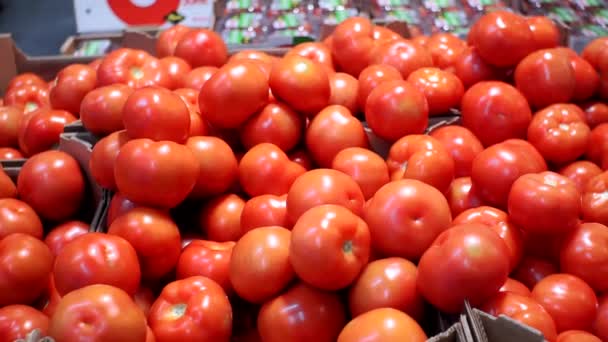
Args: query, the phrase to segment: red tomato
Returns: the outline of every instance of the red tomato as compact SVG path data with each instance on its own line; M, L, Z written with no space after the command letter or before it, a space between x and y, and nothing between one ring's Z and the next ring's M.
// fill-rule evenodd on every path
M591 102L584 105L583 107L585 114L587 124L592 128L593 128L600 124L608 122L608 105L602 102Z
M585 222L595 222L607 225L608 223L608 208L606 204L604 196L608 190L608 171L605 171L589 180L584 189L581 200L582 204L582 217Z
M422 319L424 307L424 302L422 297L416 287L417 269L415 265L408 260L396 257L372 261L364 267L360 275L349 290L349 306L351 315L355 317L375 309L386 308L392 308L402 311L415 319Z
M294 270L290 261L290 240L292 236L291 232L283 227L275 226L255 228L248 232L239 239L233 250L229 269L230 281L239 297L253 303L262 303L280 294L295 277Z
M608 295L604 295L599 298L599 304L597 312L597 315L593 324L593 329L594 333L604 341L608 339Z
M589 138L588 147L586 153L587 159L601 166L604 162L606 153L608 150L608 123L603 123L598 125L592 130Z
M0 240L0 288L0 307L12 304L28 304L40 297L43 293L48 283L48 280L53 268L53 256L50 250L43 242L36 238L26 234L16 233L8 236Z
M204 85L219 69L219 68L212 66L201 66L203 67L194 68L184 77L182 85L183 87L200 91Z
M25 158L19 150L9 147L0 148L0 160L14 160L23 159Z
M332 204L341 205L349 209L357 215L362 214L362 210L365 200L362 192L358 184L350 177L342 172L331 169L316 169L307 172L298 177L291 186L287 194L287 210L288 218L291 223L295 223L300 217L305 212L311 208L325 204Z
M484 61L475 48L469 47L461 53L455 61L453 66L455 75L461 80L465 88L468 88L479 82L492 80L501 79L504 73L500 70Z
M108 234L116 235L123 238L128 241L138 254L141 271L143 278L156 280L161 278L173 270L178 260L181 250L181 242L179 230L177 226L166 212L154 209L139 207L131 210L115 219L109 227Z
M18 87L8 88L4 95L3 104L5 106L15 106L27 113L38 109L50 107L49 92L46 84L42 85L31 84L27 85L23 85Z
M240 183L246 193L251 196L257 196L265 194L282 195L288 192L289 189L297 178L305 172L304 168L295 162L291 162L287 156L278 146L268 143L262 143L255 146L245 153L240 162L239 167L239 177Z
M532 114L526 98L514 87L506 83L494 81L476 83L463 94L461 110L463 126L471 130L479 139L484 146L489 146L511 138L525 138L528 126L532 118Z
M575 183L580 194L583 194L586 186L589 181L594 177L602 173L602 170L595 164L591 162L582 160L584 161L576 161L560 169L559 173L573 181Z
M0 240L1 240L11 234L18 233L26 234L42 240L43 232L43 227L39 217L33 209L26 202L11 198L0 199Z
M169 283L162 291L158 299L154 302L148 317L148 323L154 334L157 342L187 341L214 342L229 342L232 328L232 308L225 293L219 285L211 279L200 276L195 276Z
M118 217L135 208L139 206L128 199L121 193L118 192L113 195L108 209L106 222L108 228L114 220Z
M58 341L72 341L80 339L87 339L101 342L122 341L142 342L146 341L146 319L140 308L135 304L130 296L121 289L106 285L91 285L76 290L64 296L59 303L55 313L50 320L49 335ZM91 327L93 321L95 325Z
M148 288L144 287L140 287L133 297L135 304L143 311L145 316L147 316L153 303L155 299L154 293Z
M392 341L415 342L423 342L427 340L427 336L418 323L411 317L401 311L390 308L381 308L369 311L351 320L344 328L338 337L337 342L353 342L362 341L375 342Z
M193 189L197 181L200 171L199 162L190 148L170 141L155 142L148 139L134 139L123 145L115 161L114 172L117 189L130 200L142 205L165 208L173 208L183 201Z
M268 301L261 307L256 324L263 342L282 342L286 341L297 342L315 341L320 342L335 342L338 335L346 322L345 310L337 294L316 289L302 283L298 283L275 298Z
M1 167L0 169L0 198L13 198L17 197L17 189L13 181L6 173Z
M302 148L301 149L297 149L291 152L288 156L290 160L298 164L304 168L306 170L310 170L314 167L314 163L310 155L306 149Z
M359 110L358 98L359 90L359 83L357 79L350 75L345 73L337 72L329 75L331 93L328 105L341 105L349 109L353 114L357 114Z
M174 55L183 59L193 67L210 66L221 67L228 59L228 51L226 45L220 36L214 31L207 29L192 29L184 34L178 42L175 48Z
M547 166L542 157L532 145L525 141L517 139L510 139L501 143L488 147L483 151L473 160L471 178L474 186L485 203L504 208L507 204L510 189L513 183L517 179L522 175L529 173L540 172L547 170Z
M448 113L450 109L459 107L464 91L464 87L460 79L450 72L442 70L438 68L427 67L418 69L410 74L406 81L411 83L424 94L427 100L429 108L429 115L434 116Z
M550 18L543 16L532 16L525 19L532 33L532 39L534 43L534 47L536 50L541 49L556 48L560 42L560 33L557 26Z
M167 86L169 81L168 75L166 71L161 65L159 60L142 50L137 50L125 48L121 48L111 52L105 56L97 71L97 86L106 86L118 83L125 84L133 88L139 88L152 85Z
M204 84L199 96L199 105L201 114L210 124L219 128L237 128L245 122L268 102L268 79L262 70L253 62L246 60L230 62L215 73Z
M300 142L305 124L304 119L287 105L276 102L271 102L262 108L260 112L253 115L247 120L240 131L241 142L246 149L250 149L256 145L262 143L273 143L284 151L288 151L294 148Z
M28 159L22 167L19 174L17 184L17 191L21 199L32 207L41 218L56 221L66 220L77 213L83 202L85 190L85 182L78 163L72 156L60 151L45 151Z
M595 69L599 69L599 66L602 61L601 57L603 53L608 47L608 37L600 37L590 42L584 49L581 54L581 57L588 61Z
M516 87L526 98L532 107L542 108L552 104L566 102L573 98L576 84L576 79L573 67L570 62L570 57L560 49L544 49L534 52L527 56L518 64L514 74Z
M65 110L78 116L81 107L81 103L86 94L95 88L97 80L96 70L87 65L79 64L72 64L61 70L57 75L54 86L51 88L49 96L51 105L55 109Z
M364 218L369 227L373 249L383 255L397 256L413 260L420 258L424 252L441 233L448 228L451 222L451 216L449 206L444 196L435 188L416 180L399 180L387 184L380 188L369 201L365 208ZM390 214L399 211L399 215Z
M417 35L413 37L412 36L412 41L424 47L426 47L427 44L430 38L429 36L423 35Z
M425 45L431 54L434 66L443 69L448 69L454 66L456 62L467 47L467 43L451 33L442 33L444 32L431 35Z
M358 78L359 85L357 99L358 105L361 110L365 109L365 106L370 93L382 83L390 81L403 80L400 72L393 66L382 64L374 64L376 65L371 65L362 70Z
M202 240L196 240L189 244L182 251L179 257L176 267L176 279L183 279L195 276L204 276L214 281L223 288L226 293L233 293L233 286L230 280L230 262L235 242L231 241L225 242L218 242Z
M136 252L128 241L118 236L99 233L88 233L80 236L64 247L56 258L53 271L56 288L60 296L64 296L69 292L93 284L105 284L115 286L132 295L138 290L141 274Z
M468 223L454 226L440 234L434 242L422 256L418 265L418 275L417 282L418 288L426 300L444 312L457 313L461 311L464 300L468 299L472 305L478 305L495 295L506 280L509 272L509 250L500 236L482 224Z
M477 192L472 186L472 181L470 177L460 177L453 180L447 190L444 194L449 204L452 217L455 217L467 209L476 208L482 205L483 203Z
M199 198L221 194L228 190L235 182L238 176L238 163L230 146L220 139L215 137L190 137L185 145L191 149L200 166L200 169L196 183L189 197Z
M89 169L92 176L101 187L116 191L116 183L114 173L114 165L121 148L129 141L129 138L126 131L122 130L122 131L115 132L99 140L93 147L89 161Z
M58 143L60 134L63 132L64 126L77 120L71 113L63 110L57 110L43 109L32 113L28 119L24 126L20 127L19 138L19 142L20 150L29 156L51 149L54 145Z
M288 228L292 228L287 217L287 195L278 196L272 195L261 195L252 198L247 201L241 212L240 223L241 231L245 233L256 228L268 226L278 226Z
M594 96L598 89L600 80L598 73L588 61L576 55L569 58L573 69L575 77L575 87L572 99L578 101L586 100Z
M596 223L583 223L577 227L573 232L566 237L561 247L560 268L562 272L568 273L579 277L592 287L596 292L603 293L608 290L608 252L605 247L605 242L608 241L608 227L602 224Z
M236 52L230 56L229 62L237 60L245 59L249 59L261 61L265 63L273 64L276 60L275 61L276 57L272 56L265 52L257 50L252 49L250 50L246 49L244 50L240 50Z
M516 269L513 273L513 278L525 284L529 288L533 288L541 280L550 275L559 272L556 266L550 262L536 257L525 256L521 261Z
M60 253L64 246L71 242L80 236L88 233L90 229L90 225L81 221L68 221L53 228L44 239L44 241L55 257Z
M156 52L159 58L173 55L177 44L185 34L191 30L190 28L182 25L177 24L167 29L162 31L159 35L156 44Z
M191 112L193 111L199 114L198 101L198 96L200 91L194 90L196 89L186 88L180 88L173 90L173 93L179 95L189 108Z
M203 232L209 240L218 242L233 241L237 241L246 233L242 230L240 220L245 203L244 199L235 194L224 194L212 199L205 204L200 213L199 218L199 224Z
M598 301L596 296L591 287L578 277L567 274L554 274L548 276L535 285L532 291L532 298L538 301L553 318L558 332L575 329L586 330L590 330L597 313Z
M41 312L31 307L23 305L11 305L0 308L0 339L3 341L9 341L26 340L27 335L33 330L36 329L40 332L41 336L46 336L48 332L49 322L49 318Z
M464 127L455 125L450 125L434 129L429 135L441 142L451 155L454 161L454 177L463 177L471 175L471 171L473 159L483 150L483 146L477 137L468 129Z
M424 48L410 40L401 39L382 42L372 50L370 64L384 64L393 66L399 71L404 79L407 79L411 73L421 68L429 67L433 67L433 60L430 52Z
M513 293L524 296L530 296L531 292L529 288L525 285L519 281L511 278L508 278L507 280L500 289L499 292L508 292Z
M97 58L88 64L88 66L89 66L95 70L97 73L99 66L103 60L103 58Z
M374 133L384 140L395 141L409 134L422 134L428 125L429 105L423 93L410 83L398 80L394 81L383 82L370 92L365 107L365 116L367 123Z
M510 292L499 292L483 304L482 309L488 313L495 316L504 315L540 331L548 341L554 341L557 335L555 322L548 312L536 301L528 296Z
M332 57L332 50L320 42L305 42L295 46L286 53L285 56L293 56L295 55L307 58L311 60L320 64L326 68L326 71L330 72L334 70L334 67Z
M15 76L10 81L6 88L7 91L11 89L17 88L28 85L36 85L42 87L47 87L47 82L43 80L40 76L30 72L26 72Z
M557 337L556 342L602 342L602 340L596 336L587 332L579 330L570 330L560 333Z
M475 47L480 56L488 63L500 67L507 67L514 66L536 48L535 43L534 36L525 18L517 14L503 10L499 10L485 14L473 24L468 36L469 44Z
M159 60L161 67L164 68L168 76L167 87L172 90L179 88L184 86L184 81L186 76L191 70L190 65L184 60L178 57L171 56L167 56Z
M397 33L389 28L381 26L376 25L372 27L372 32L373 38L377 41L387 41L394 40L402 38L402 36Z
M370 64L371 52L376 44L374 37L373 25L369 19L360 17L351 17L338 24L331 36L331 42L330 47L334 61L341 70L356 77Z
M98 88L93 90L86 95L82 101L80 108L80 119L87 130L94 134L105 135L124 129L124 125L122 120L123 114L122 114L124 106L128 98L133 92L132 88L122 84L115 84Z
M312 119L308 125L305 138L308 151L315 161L320 167L330 167L336 154L344 149L352 147L358 147L367 148L369 145L368 138L364 129L363 125L359 119L355 118L347 108L339 105L332 105L323 109Z
M360 187L365 199L371 198L379 188L389 182L389 174L387 165L383 159L377 154L367 149L359 147L351 147L342 150L335 155L332 164L332 168L351 176Z
M0 147L18 147L19 123L23 115L22 110L17 107L9 106L0 106Z

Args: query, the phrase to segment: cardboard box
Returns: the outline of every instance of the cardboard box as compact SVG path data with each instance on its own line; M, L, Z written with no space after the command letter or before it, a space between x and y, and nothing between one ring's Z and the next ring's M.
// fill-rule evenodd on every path
M478 309L472 308L467 301L465 304L465 310L473 336L475 342L509 342L513 341L524 342L547 342L541 332L503 315L495 317Z
M163 28L167 28L176 23L192 27L201 27L206 28L213 27L214 21L214 15L213 0L74 0L74 7L77 30L80 33L119 31L129 27L152 26Z

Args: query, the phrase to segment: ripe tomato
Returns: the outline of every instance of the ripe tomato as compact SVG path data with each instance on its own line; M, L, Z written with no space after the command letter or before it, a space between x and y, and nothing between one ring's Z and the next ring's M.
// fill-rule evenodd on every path
M0 148L0 160L14 160L23 159L25 158L19 150L9 147Z
M56 221L61 221L69 218L78 212L84 198L85 182L78 163L72 156L60 151L45 151L28 159L22 167L18 177L17 190L21 199L32 207L41 218Z
M174 90L173 89L173 93L179 95L186 104L192 113L192 110L198 114L199 114L198 101L198 96L200 91L194 90L196 89L186 88L179 88Z
M560 42L560 33L557 26L550 18L543 16L530 16L525 19L532 33L532 39L534 43L534 50L554 48L558 46Z
M113 84L95 89L86 94L82 101L80 108L80 119L87 130L94 134L105 135L124 129L124 125L122 120L123 114L123 108L128 98L134 90L130 87L122 84Z
M229 63L214 73L201 90L199 97L199 105L201 114L210 124L219 128L237 128L245 122L268 102L268 79L262 70L254 62L243 60Z
M462 52L454 62L453 66L455 75L461 80L465 88L468 88L479 82L500 79L505 75L501 70L485 62L474 47L469 47Z
M178 227L167 213L161 210L139 207L131 210L115 219L109 227L108 234L116 235L123 238L130 243L138 254L141 271L143 278L156 280L161 278L173 270L178 260L181 250L181 241Z
M185 34L191 30L190 28L182 25L177 24L167 29L162 31L159 35L156 44L156 52L158 57L160 58L173 55L175 51L177 44Z
M32 330L37 329L42 336L46 336L48 332L49 322L49 318L41 312L29 306L23 305L10 305L0 308L0 339L3 341L10 341L25 340L27 336Z
M200 171L199 162L190 148L170 141L155 142L149 139L134 139L122 146L115 161L114 172L117 189L130 200L142 205L165 208L173 208L183 201L193 189L197 181Z
M265 303L261 308L258 316L257 327L263 342L282 342L286 341L295 342L315 341L320 342L335 342L338 335L346 322L345 310L337 294L316 289L302 283L298 283L283 293Z
M410 40L402 39L386 41L379 43L372 51L370 58L370 64L384 64L393 66L399 71L404 79L407 79L411 73L421 68L429 67L433 67L433 59L431 53L425 48L417 44Z
M442 33L444 32L431 35L425 45L431 54L433 61L433 65L442 69L448 69L454 66L456 61L465 50L467 46L466 42L465 42L456 36L450 33Z
M265 105L260 112L255 114L248 119L240 130L240 135L241 141L246 149L250 149L256 145L262 143L271 143L277 146L286 152L292 149L300 142L305 124L304 118L299 115L288 106L282 103L276 102L272 102Z
M596 126L591 132L588 143L588 147L586 153L587 159L603 167L604 160L606 159L605 155L608 150L608 123L603 123Z
M535 300L527 296L511 292L499 292L483 304L481 308L488 313L495 316L504 315L540 331L548 341L554 341L557 335L555 322L549 313Z
M293 151L288 155L289 159L297 164L298 164L303 167L306 171L313 169L314 165L314 163L310 155L306 149L302 148Z
M242 210L240 220L241 231L245 233L256 228L268 226L278 226L288 228L292 228L287 218L287 194L281 196L271 195L262 195L254 197L248 200Z
M483 151L473 160L471 178L474 186L485 203L503 208L507 206L509 192L514 181L522 175L529 173L540 172L547 170L547 166L543 158L533 146L525 141L517 139L510 139L501 143L488 147Z
M357 102L360 109L365 109L365 106L370 93L382 83L390 81L403 80L400 72L393 66L382 64L375 64L367 67L360 72L358 79L359 85L357 98Z
M454 177L465 177L471 175L471 171L473 159L483 150L483 146L477 137L468 129L464 127L455 125L449 125L433 130L429 135L441 142L448 151L454 161Z
M575 86L572 99L578 101L586 100L594 96L598 89L600 81L600 78L597 72L589 62L575 54L576 55L570 57L570 61L575 75Z
M26 113L40 109L50 107L49 93L47 85L26 84L18 87L8 88L4 95L3 102L3 106L14 106Z
M80 236L64 247L56 258L53 271L56 288L60 296L64 296L69 292L93 284L105 284L115 286L132 295L138 290L141 274L136 252L128 241L118 236L99 233L88 233Z
M18 147L19 126L19 122L22 118L23 114L22 110L17 107L9 106L0 106L0 147Z
M178 42L174 51L174 55L183 59L193 67L208 66L212 66L219 67L225 64L228 59L228 51L226 45L220 36L212 30L206 29L192 29L184 34Z
M138 88L156 85L163 86L167 86L169 81L168 75L166 71L161 65L159 60L142 50L137 50L125 48L121 48L111 52L104 57L97 71L97 86L106 86L118 83L125 84L133 88Z
M513 273L513 278L525 284L529 288L533 288L541 280L550 275L558 272L558 268L551 262L537 257L529 256L524 256Z
M605 241L608 241L608 227L602 224L596 223L582 223L565 238L561 248L560 265L560 271L571 274L579 277L595 290L599 293L604 293L608 288L608 253L605 247Z
M342 206L331 204L311 208L301 215L292 229L291 240L289 247L289 260L295 272L301 280L317 288L328 290L336 290L344 288L352 284L368 261L370 254L370 232L367 224L350 210Z
M122 131L115 132L99 140L93 147L89 161L89 167L91 175L100 186L112 190L116 190L116 184L114 174L114 166L116 158L122 146L128 142L129 138L126 131L122 130Z
M519 281L511 278L508 278L507 280L500 289L499 292L507 292L514 293L520 295L529 297L531 293L530 289L525 285Z
M40 76L30 72L26 72L15 76L10 81L6 88L7 91L11 89L21 87L27 85L36 85L42 87L47 87L47 82L43 80Z
M359 90L359 83L356 78L346 73L336 72L329 75L331 93L328 105L341 105L349 109L355 116L359 110L358 98Z
M597 313L598 301L596 296L591 287L578 277L567 274L554 274L546 277L536 284L532 291L532 298L539 302L552 317L556 323L557 332L561 332L574 329L589 330L592 325Z
M338 337L337 342L353 342L362 341L377 342L392 341L415 342L423 342L427 340L427 336L418 323L411 317L401 311L391 308L379 308L367 312L351 320L343 329Z
M200 166L200 170L198 174L198 179L189 197L199 198L221 194L228 190L236 181L238 176L238 164L235 156L229 145L219 138L213 137L190 137L186 144L192 151Z
M602 340L596 336L590 333L584 331L578 330L569 330L561 333L557 336L556 342L602 342Z
M471 130L479 139L484 146L489 146L513 138L525 138L528 126L532 118L532 114L526 98L514 87L506 83L494 81L476 83L463 94L461 110L463 126Z
M233 286L230 280L230 262L235 242L231 241L225 242L218 242L202 240L195 240L184 248L179 257L176 267L176 279L183 279L195 276L204 276L214 281L223 288L226 293L233 293Z
M245 203L244 199L235 194L229 193L214 198L207 202L203 207L199 215L199 224L201 229L205 235L210 240L218 242L233 241L238 241L244 233L241 228L240 219Z
M30 156L50 149L59 142L59 137L62 132L65 125L78 120L71 113L61 110L42 109L33 113L28 118L24 125L20 127L19 138L19 146L21 151L26 155Z
M593 332L604 341L607 339L608 335L608 295L604 295L599 298L599 304L596 317L593 326Z
M303 167L296 163L290 161L286 154L276 145L268 143L262 143L255 146L245 153L240 162L239 167L239 177L240 183L246 193L251 196L257 196L265 194L283 195L287 192L298 176L302 175L306 171Z
M429 115L434 116L448 113L450 109L459 107L464 91L464 87L460 79L452 73L438 68L429 67L418 69L410 74L406 81L411 83L424 94L427 100L429 108Z
M364 267L359 277L353 284L349 291L349 306L351 315L355 317L375 309L384 308L392 308L402 311L415 319L422 319L424 307L424 302L422 297L416 287L417 268L413 263L408 260L396 257L372 261Z
M152 305L155 299L155 295L152 290L146 287L140 287L133 297L135 304L143 311L145 316L147 316Z
M608 223L608 209L605 204L606 203L604 197L608 190L608 173L606 171L590 179L586 185L584 191L582 192L581 205L582 210L581 211L583 220L587 222L595 222L607 225Z
M416 180L399 180L387 184L380 188L367 204L365 208L364 218L369 227L373 249L383 255L397 256L416 261L432 243L439 234L449 227L451 220L451 216L449 206L444 196L435 188ZM390 215L398 211L400 215Z
M55 227L49 232L44 241L52 253L56 257L60 253L64 246L76 239L76 238L89 232L90 225L81 221L69 221Z
M469 223L454 226L440 234L430 247L423 254L418 265L418 276L417 281L418 289L426 300L444 312L457 313L461 311L464 300L468 299L472 305L479 305L496 294L507 278L510 266L509 251L502 238L483 224Z
M300 217L305 212L311 208L325 204L332 204L341 205L349 209L356 215L362 214L363 205L365 201L359 185L350 177L342 172L331 169L316 169L307 172L298 177L291 186L287 194L287 210L288 218L291 223L295 223Z
M469 44L473 46L484 60L490 64L499 67L509 67L514 66L536 48L534 36L525 18L517 14L503 10L499 10L485 14L473 24L469 33L468 38Z
M285 56L293 56L295 55L307 58L320 64L325 67L327 72L331 72L334 71L334 67L332 57L332 50L320 42L305 42L295 46L286 53Z
M11 234L18 233L26 234L42 240L43 232L43 227L39 217L33 209L26 202L11 198L0 199L0 240L1 240Z
M476 190L472 186L472 181L470 177L460 177L453 180L447 190L444 194L449 204L452 217L455 217L464 211L471 208L476 208L482 205L483 203Z
M79 112L81 107L81 103L86 94L95 88L97 80L96 70L87 65L79 64L72 64L61 70L57 75L54 86L51 89L49 95L50 102L53 108L67 111L79 117Z
M586 186L589 181L594 177L602 173L602 171L597 165L593 163L588 161L583 160L581 161L576 161L562 168L559 172L562 175L568 178L574 182L580 194L583 194Z
M108 209L106 223L108 228L114 220L118 217L129 211L134 208L138 207L138 205L128 199L121 193L118 192L113 195Z
M604 51L608 48L608 37L600 37L590 42L584 49L581 54L581 57L588 61L595 69L599 69L599 66L602 61L602 55Z
M17 197L17 189L13 181L6 173L1 167L0 169L0 198L13 198Z
M219 69L219 68L212 66L204 66L192 69L184 78L182 84L183 87L200 91L204 85Z
M330 47L334 61L340 70L357 77L361 72L365 68L370 64L370 54L377 42L374 38L374 26L369 19L360 17L351 17L338 24L331 36L331 42Z
M367 149L359 147L351 147L342 150L335 155L332 164L332 169L340 171L350 176L359 185L366 200L372 197L380 187L389 182L389 174L387 165L383 159L377 154Z
M184 86L184 81L186 76L191 70L190 65L184 60L178 57L171 56L167 56L159 60L161 67L165 69L168 76L168 89L174 90Z
M40 240L32 236L19 233L15 233L3 238L0 242L0 290L0 307L12 304L27 304L31 303L41 295L45 289L52 270L53 256L47 246Z
M277 58L265 52L257 50L251 49L246 49L244 50L240 50L231 55L229 59L229 62L237 60L245 59L249 59L261 61L265 63L271 64L275 63Z
M146 319L140 308L135 304L130 296L121 289L111 286L98 284L100 285L92 285L77 289L64 296L59 303L55 313L50 320L49 335L59 341L71 341L81 339L87 339L102 342L142 342L146 341Z
M573 97L576 84L576 79L573 67L570 62L570 57L560 49L544 49L532 53L524 58L517 66L514 73L516 87L526 98L532 107L541 108L557 103L567 102Z
M322 65L304 57L294 55L287 56L278 61L273 67L270 74L269 83L273 95L278 99L283 101L295 110L309 115L313 115L328 105L331 94L331 89L329 77L327 72Z
M591 102L584 105L583 107L585 114L587 124L592 128L595 128L597 125L608 122L608 105L602 102Z
M395 141L408 134L419 134L423 133L428 124L429 107L424 94L411 84L405 81L398 80L384 82L371 91L368 97L365 107L365 118L369 126L376 135L383 139L391 141Z
M154 334L156 341L161 342L183 341L218 342L229 342L232 328L232 309L229 301L225 293L219 285L211 279L200 276L195 276L169 283L162 291L160 295L151 308L148 318L148 323Z

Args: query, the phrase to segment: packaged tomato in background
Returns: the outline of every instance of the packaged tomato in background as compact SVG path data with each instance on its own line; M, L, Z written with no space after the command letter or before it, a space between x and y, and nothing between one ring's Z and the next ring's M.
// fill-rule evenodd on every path
M569 1L570 5L576 9L584 11L592 9L600 9L604 8L608 5L605 1L601 0L571 0Z
M486 13L500 9L503 10L508 8L507 4L502 0L464 0L463 5L468 12L470 16L474 16L476 14L481 14Z
M431 34L441 32L450 32L462 38L466 37L471 22L470 21L469 17L464 9L453 8L455 9L446 10L436 14L434 16L431 27Z
M264 22L265 18L263 13L257 12L244 12L230 15L226 17L223 24L223 28L231 30L234 29L251 29L255 30L264 26Z
M608 27L608 8L598 8L591 10L591 11L588 15L589 20L587 21L591 24L595 24L600 26L606 28Z
M340 23L350 17L365 15L358 10L359 9L352 7L347 8L343 8L328 10L322 12L322 24L327 25L336 25Z
M314 4L312 2L304 0L269 0L268 9L268 15L275 15L282 12L308 12L314 8Z
M440 12L459 9L461 6L460 0L422 0L422 4L425 9L431 12Z
M224 8L224 15L227 15L235 13L244 12L262 12L266 11L266 4L264 0L226 0Z
M419 7L400 7L402 8L397 8L387 11L378 14L378 15L374 18L383 22L394 22L398 21L407 23L409 31L411 36L418 36L426 32L427 24L424 20L421 11Z

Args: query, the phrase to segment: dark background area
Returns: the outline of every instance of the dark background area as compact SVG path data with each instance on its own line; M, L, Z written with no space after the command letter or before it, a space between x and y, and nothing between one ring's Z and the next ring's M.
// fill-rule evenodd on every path
M45 55L58 54L60 46L69 35L75 34L76 27L72 0L0 0L2 7L0 11L0 32L5 33L11 33L18 46L28 54L33 55Z

